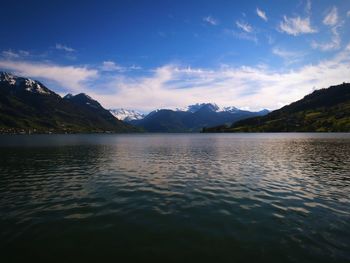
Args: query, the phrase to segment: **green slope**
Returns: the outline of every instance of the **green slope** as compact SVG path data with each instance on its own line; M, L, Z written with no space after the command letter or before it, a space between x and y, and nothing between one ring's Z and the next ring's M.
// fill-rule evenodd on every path
M316 90L302 99L262 117L256 117L247 119L237 122L230 127L221 126L205 129L204 132L350 132L350 84L344 83L340 85L332 86L327 89Z
M0 82L0 133L7 133L30 132L45 133L49 132L58 133L101 132L123 132L136 131L135 127L118 120L111 114L101 106L98 108L88 107L75 102L62 98L37 81L46 93L28 91L28 86L23 82L27 79L15 77L16 84L12 84L3 78Z

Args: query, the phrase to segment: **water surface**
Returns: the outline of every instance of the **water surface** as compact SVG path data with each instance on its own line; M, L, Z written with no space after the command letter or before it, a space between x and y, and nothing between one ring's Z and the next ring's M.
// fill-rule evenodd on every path
M124 262L128 260L176 262L350 262L350 134L144 134L140 135L56 135L0 136L0 253L5 262L31 260L46 262Z

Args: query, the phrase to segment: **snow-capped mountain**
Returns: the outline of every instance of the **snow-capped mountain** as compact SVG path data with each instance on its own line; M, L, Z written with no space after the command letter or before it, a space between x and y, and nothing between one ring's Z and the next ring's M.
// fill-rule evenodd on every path
M241 110L233 106L228 106L230 107L224 107L220 108L220 110L218 111L225 112L236 113L240 111Z
M197 104L190 105L186 107L182 108L176 108L176 111L182 111L194 113L201 109L205 108L215 112L219 110L219 106L214 103L195 103Z
M0 84L15 88L19 90L24 90L29 92L43 94L43 95L47 95L56 94L50 90L44 86L44 85L37 81L27 78L19 77L6 72L0 72Z
M137 129L116 119L109 111L103 108L100 103L87 95L82 93L74 96L70 94L63 98L38 81L13 75L9 73L0 72L0 133L15 133L32 132L47 133L56 132L60 133L91 132L113 132L136 131Z
M146 115L142 113L135 110L132 110L121 108L118 109L111 109L109 110L117 119L125 121L142 120L145 116Z
M182 111L194 113L198 111L198 110L202 110L204 109L215 112L226 112L235 113L241 110L233 106L225 107L219 107L217 104L213 103L198 103L196 104L190 105L184 108L176 108L176 111Z
M155 132L198 132L204 127L211 127L227 123L231 124L235 122L246 118L265 115L267 111L253 112L242 110L232 106L230 107L220 107L213 103L199 103L183 108L177 108L176 110L166 109L159 109L151 112L141 120L134 120L129 122L133 125L141 127L146 131Z
M198 111L198 110L202 110L204 109L216 112L220 110L219 106L214 103L196 103L198 104L190 105L186 108L188 109L187 111L194 113Z

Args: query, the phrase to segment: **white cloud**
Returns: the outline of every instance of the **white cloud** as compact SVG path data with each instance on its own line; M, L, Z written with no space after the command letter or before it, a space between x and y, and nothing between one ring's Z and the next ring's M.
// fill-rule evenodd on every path
M251 27L248 23L244 22L236 21L236 26L240 29L248 33L251 33L253 30L252 25Z
M236 25L239 30L240 31L230 30L225 30L225 32L239 39L248 40L257 43L258 41L257 37L252 26L247 23L243 21L236 21Z
M309 17L303 18L299 16L288 18L287 16L283 16L283 21L280 22L279 26L279 30L288 34L295 36L297 36L301 34L308 34L317 32L317 30L311 26L310 19Z
M1 52L2 56L8 59L15 59L28 56L31 54L27 51L23 50L19 50L18 52L11 50L5 50Z
M143 68L137 65L134 65L134 64L130 66L122 66L115 63L114 61L109 60L107 61L103 61L102 66L99 67L100 71L109 72L123 72L136 70L140 70Z
M129 69L132 70L140 70L143 68L141 66L135 65L134 64L130 66Z
M272 50L272 53L277 56L278 56L283 59L286 65L290 65L297 62L300 62L305 55L305 53L301 52L286 50L278 47L274 47Z
M318 49L322 51L328 51L340 49L341 39L337 30L337 27L334 27L331 29L332 33L332 37L330 41L321 43L314 41L311 42L311 47L314 49Z
M62 66L53 64L41 63L28 62L24 61L20 61L0 60L0 68L13 72L16 74L33 78L42 78L56 83L63 88L67 89L69 91L82 92L85 88L85 82L98 76L98 71L94 69L90 69L86 67L72 66Z
M211 25L218 25L219 23L219 21L211 16L210 15L208 16L203 18L203 21Z
M262 19L265 21L269 20L268 19L265 12L261 10L258 8L256 10L257 15Z
M11 50L6 50L8 51L2 51L2 55L7 58L18 58L20 57L19 54L16 53Z
M338 28L342 26L343 23L339 21L338 12L336 7L333 7L326 15L323 20L324 24L331 27L331 30L332 36L329 42L320 42L322 43L315 41L315 40L311 42L311 47L314 49L318 49L322 51L330 51L339 49L341 44L341 38L338 31Z
M76 50L72 48L62 44L56 43L55 48L58 50L62 50L68 52L72 52L76 51Z
M116 64L115 62L111 61L105 61L102 63L101 70L104 71L124 71L124 68Z
M176 108L199 102L215 102L222 106L233 106L255 110L264 108L275 109L299 99L312 91L314 87L319 88L325 88L337 84L350 81L350 48L339 53L331 59L321 61L317 63L303 66L299 68L285 71L273 70L266 67L249 67L245 66L239 67L224 67L216 69L207 69L184 67L170 64L157 68L151 76L130 77L126 76L114 78L108 85L109 94L97 93L92 95L109 108L119 107L136 108L144 111L148 111L158 108Z
M350 9L347 13L347 16L350 17Z
M338 12L336 7L333 7L325 17L324 16L323 22L325 25L332 26L336 25L338 22Z
M57 83L71 93L85 92L101 102L107 108L115 108L119 107L134 108L145 111L149 111L158 108L171 108L182 107L199 102L214 102L221 106L234 106L254 110L258 110L264 108L275 109L299 99L312 91L314 87L319 88L325 88L343 82L350 82L350 44L331 58L290 70L273 70L265 66L250 66L233 67L227 66L214 69L194 68L171 64L165 65L157 68L145 75L136 75L118 72L108 78L96 69L80 66L62 66L44 63L16 62L5 60L0 60L0 68L10 70L17 74L37 78L43 78ZM275 53L281 56L291 55L291 52L276 48Z

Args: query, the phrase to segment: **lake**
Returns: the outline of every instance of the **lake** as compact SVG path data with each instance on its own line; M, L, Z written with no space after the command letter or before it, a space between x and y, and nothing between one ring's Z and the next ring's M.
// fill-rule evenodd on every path
M181 262L350 262L350 134L321 134L303 133L277 134L181 134L81 135L0 135L0 246L2 262L21 262L25 261L48 262L126 262L130 261Z

